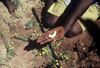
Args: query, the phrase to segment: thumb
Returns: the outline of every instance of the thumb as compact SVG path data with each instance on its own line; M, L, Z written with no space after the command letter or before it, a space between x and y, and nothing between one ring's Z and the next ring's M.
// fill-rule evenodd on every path
M54 30L49 31L49 34L53 34L54 32Z

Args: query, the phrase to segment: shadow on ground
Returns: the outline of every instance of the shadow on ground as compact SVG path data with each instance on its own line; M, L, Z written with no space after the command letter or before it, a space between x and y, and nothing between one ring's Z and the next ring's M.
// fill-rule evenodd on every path
M36 40L32 41L31 39L29 42L29 44L23 49L29 51L34 49L37 48L35 49L40 49L48 45L45 45L47 44L41 45L38 43L36 43Z
M79 20L83 22L83 23L87 28L88 33L90 34L93 39L94 43L95 41L95 46L97 50L97 54L98 54L100 58L100 29L95 22L94 22L90 20L85 20L85 21L81 19Z

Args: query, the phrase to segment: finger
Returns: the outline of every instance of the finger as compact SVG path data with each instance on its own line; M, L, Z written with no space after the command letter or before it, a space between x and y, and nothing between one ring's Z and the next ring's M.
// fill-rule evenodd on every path
M46 33L42 36L37 39L40 40L44 40L42 39L46 40L44 39L49 39L48 35L53 32L48 32Z
M37 42L38 43L43 41L46 40L51 39L49 37L45 37L45 38L38 39Z
M43 35L49 34L49 31L46 32L41 35Z
M52 30L50 31L48 31L42 34L42 36L45 35L43 36L48 36L48 35L53 33L55 31Z
M38 36L35 36L35 39L38 39L44 36L42 35ZM34 36L34 35L33 34L33 36Z
M51 42L54 38L50 39L48 39L43 41L40 43L41 45L47 43L47 42Z
M44 35L46 36L39 36L37 39L39 40L44 39L49 36Z
M47 36L53 32L47 31L49 32L43 33L44 34L37 39L42 39L46 37L49 37Z
M46 37L47 35L48 37L49 32L45 32L47 33L44 33L40 36L36 37L36 39L41 39Z
M48 31L43 34L44 35L52 34L54 31L52 30L50 31Z
M54 30L49 31L49 34L53 34L54 32Z

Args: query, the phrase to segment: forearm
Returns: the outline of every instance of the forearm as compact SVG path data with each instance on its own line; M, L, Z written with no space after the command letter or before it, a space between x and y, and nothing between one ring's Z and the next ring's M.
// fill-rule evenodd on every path
M66 31L67 33L68 31L77 20L78 19L82 16L82 15L87 9L94 1L95 0L79 0L79 1L75 7L73 9L69 15L65 20L65 24L63 26Z

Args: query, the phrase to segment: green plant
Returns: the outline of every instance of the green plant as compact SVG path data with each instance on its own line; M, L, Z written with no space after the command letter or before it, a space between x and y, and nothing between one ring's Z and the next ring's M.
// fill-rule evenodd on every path
M28 38L26 38L22 36L17 34L18 33L15 33L15 37L16 37L22 40L27 41L28 41Z
M29 37L32 37L32 40L35 40L35 36L41 36L43 34L36 32L38 31L34 31L34 32L29 34Z
M3 37L3 34L0 29L0 36Z
M5 31L5 38L7 39L4 40L7 51L7 59L11 59L13 55L14 57L15 55L15 54L14 43L9 41L11 40L8 39L8 34L5 29L4 33Z
M36 25L37 20L36 22L36 20L33 21L32 20L28 21L28 23L26 25L26 29L29 29Z
M60 59L61 57L61 59L65 58L66 60L70 59L70 52L66 50L65 51L59 54L58 58Z
M9 68L11 67L4 62L7 61L7 59L2 57L1 52L0 54L0 68L3 66L9 67Z
M55 64L57 66L59 66L59 60L55 60L52 56L52 54L50 48L47 46L40 49L36 49L39 51L37 51L37 55L35 56L47 56L50 62L49 64L50 68L55 68ZM53 45L54 43L53 47L54 49L58 49L56 48L59 47L62 42L62 40L58 42L52 42ZM68 55L70 55L65 53L70 53L68 51L64 51L60 56L57 57L59 58L63 55L67 56ZM30 35L31 35L31 34L30 33ZM56 52L55 53L56 55ZM65 54L66 54L67 55L65 55ZM61 68L62 68L62 67L61 66Z
M55 49L59 49L57 48L61 45L62 41L62 40L58 42L53 42L53 41L51 42L55 45L51 48Z
M9 41L8 39L6 43L7 53L7 59L11 59L13 55L14 57L15 54L14 43Z
M5 64L2 60L3 58L0 53L0 65L5 65Z
M19 0L11 0L11 2L13 2L17 7L20 3L20 1Z

